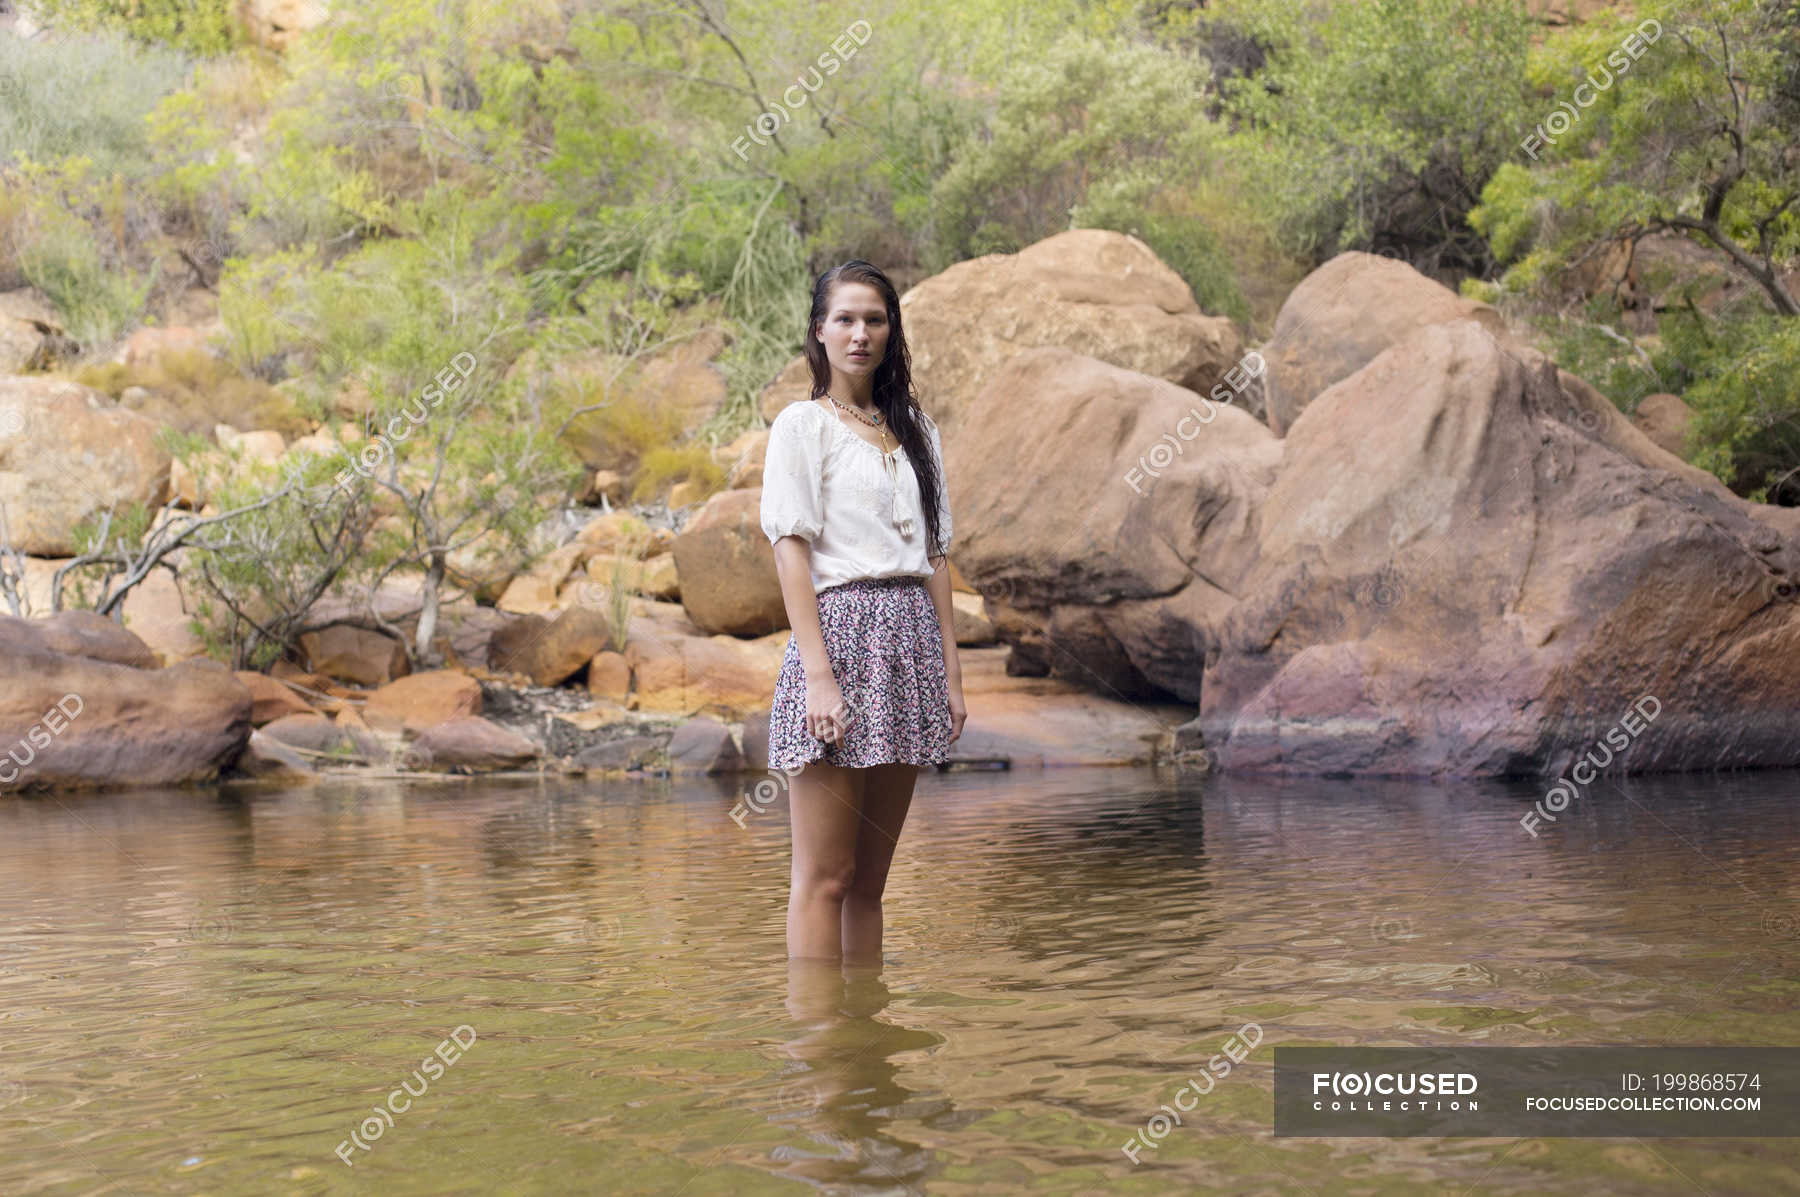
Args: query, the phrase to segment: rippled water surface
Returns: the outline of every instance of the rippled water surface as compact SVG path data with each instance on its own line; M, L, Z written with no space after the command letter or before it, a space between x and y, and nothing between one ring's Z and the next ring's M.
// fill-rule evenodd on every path
M352 785L288 792L172 792L0 799L0 1192L105 1193L1156 1193L1179 1192L1767 1193L1800 1191L1800 1139L1275 1139L1270 1132L1274 1044L1800 1044L1800 774L1770 773L1603 782L1535 840L1518 825L1530 787L1378 782L1273 782L1109 769L922 776L888 886L885 967L877 973L788 967L783 936L789 854L785 804L733 821L740 783ZM1246 1022L1262 1027L1263 1044L1134 1167L1120 1148Z

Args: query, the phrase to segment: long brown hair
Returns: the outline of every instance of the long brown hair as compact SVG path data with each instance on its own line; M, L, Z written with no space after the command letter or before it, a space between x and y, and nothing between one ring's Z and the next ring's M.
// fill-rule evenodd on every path
M872 400L905 452L917 478L927 533L928 556L942 555L937 551L941 533L938 517L938 499L943 485L930 451L929 439L912 385L910 354L904 335L897 291L885 273L866 260L853 259L820 274L813 287L804 350L812 378L811 395L814 401L827 393L831 376L827 353L815 331L828 315L831 292L839 283L866 283L881 293L890 329L883 358L875 370Z

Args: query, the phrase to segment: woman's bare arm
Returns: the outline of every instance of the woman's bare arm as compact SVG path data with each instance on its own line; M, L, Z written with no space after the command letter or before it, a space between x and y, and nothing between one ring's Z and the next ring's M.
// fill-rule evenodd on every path
M802 537L790 535L779 538L772 546L784 604L806 677L810 680L833 677L823 640L817 598L810 576L810 543Z
M939 622L952 716L951 742L959 738L966 715L966 708L962 697L960 665L954 629L954 610L951 597L950 573L947 556L928 558L935 572L925 581Z

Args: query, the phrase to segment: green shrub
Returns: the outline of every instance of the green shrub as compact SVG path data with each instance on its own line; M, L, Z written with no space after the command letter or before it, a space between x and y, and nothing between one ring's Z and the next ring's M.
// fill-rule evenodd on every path
M130 365L114 362L92 364L74 372L76 380L123 401L127 389L142 388L150 393L149 399L133 397L126 405L174 429L211 438L215 426L226 423L245 431L271 429L290 439L310 431L309 425L286 396L261 380L243 374L228 362L200 349L164 352L151 362Z
M68 334L87 352L111 344L139 323L157 276L154 267L147 274L136 270L119 256L115 247L99 244L94 226L55 204L49 196L37 195L11 223L9 252L24 279L44 293L56 309Z
M173 46L195 55L215 55L227 52L242 42L241 28L232 15L233 0L34 0L34 6L44 23L67 29L111 31L138 41Z
M1162 180L1177 182L1201 170L1205 148L1213 138L1207 121L1197 118L1206 82L1201 66L1181 55L1145 44L1124 44L1071 32L1042 54L1026 57L1002 79L998 108L988 127L964 143L931 194L935 237L927 253L927 267L940 270L959 260L991 252L1011 252L1069 227L1079 211L1090 224L1148 220L1140 215Z
M135 178L148 172L152 164L146 120L163 96L182 86L190 72L189 60L177 51L135 44L115 32L42 43L0 36L0 168L13 166L20 155L42 163L77 156L89 159L102 176L116 172Z
M1486 271L1487 247L1463 222L1489 176L1512 152L1526 121L1524 66L1534 22L1517 2L1470 3L1465 0L1369 0L1365 3L1297 4L1290 0L1223 0L1204 9L1200 21L1239 31L1239 40L1268 48L1262 69L1220 81L1234 132L1228 143L1279 224L1287 249L1320 262L1346 249L1394 250L1430 275Z

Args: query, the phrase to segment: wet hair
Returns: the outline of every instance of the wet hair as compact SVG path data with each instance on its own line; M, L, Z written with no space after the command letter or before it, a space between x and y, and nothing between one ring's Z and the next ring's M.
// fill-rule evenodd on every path
M904 335L897 291L885 273L865 260L854 259L821 273L814 284L803 350L811 372L811 396L815 400L825 395L830 385L831 373L826 351L815 330L827 319L833 288L844 283L867 283L880 293L884 302L889 330L883 358L875 369L872 400L905 452L917 478L927 533L928 556L935 556L941 533L938 517L938 500L943 485L931 453L922 413L912 388L910 354Z

